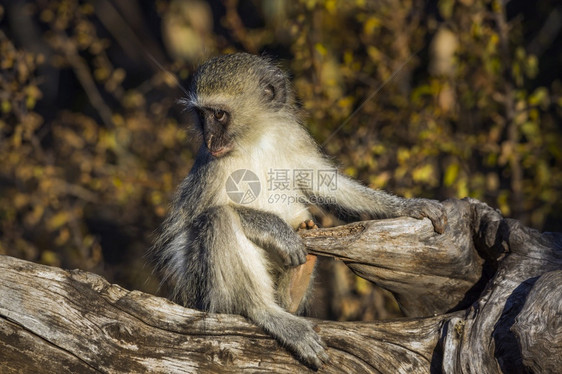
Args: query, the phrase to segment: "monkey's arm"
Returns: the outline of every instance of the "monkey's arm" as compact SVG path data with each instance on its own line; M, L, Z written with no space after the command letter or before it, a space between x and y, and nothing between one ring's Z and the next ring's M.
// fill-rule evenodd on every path
M235 210L239 215L243 231L247 238L269 252L275 258L285 267L292 267L300 265L306 262L306 256L307 252L300 238L296 233L285 221L275 214L250 208L237 206Z
M336 213L354 216L366 214L373 218L387 218L407 216L419 219L426 217L430 219L436 232L443 233L446 223L446 215L443 207L439 202L427 199L419 198L407 199L393 195L384 191L371 189L337 172L336 178L332 183L319 186L315 189L307 192L314 203Z

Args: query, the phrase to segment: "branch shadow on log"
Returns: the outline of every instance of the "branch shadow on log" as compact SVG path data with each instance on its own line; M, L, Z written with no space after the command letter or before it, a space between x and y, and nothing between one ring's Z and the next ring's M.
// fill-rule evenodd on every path
M327 344L330 361L320 369L321 373L353 372L358 373L491 373L556 372L562 365L562 300L562 234L538 232L522 226L519 222L501 217L498 212L476 199L445 201L450 221L443 236L435 234L430 221L405 218L359 222L339 227L300 232L311 253L339 258L358 274L393 292L410 318L375 322L347 322L315 321L317 331ZM241 316L206 313L181 307L165 299L112 285L99 276L81 271L66 271L0 255L0 362L5 363L1 372L95 372L122 373L135 372L180 373L190 372L235 373L242 371L290 373L308 370L266 334Z
M516 317L511 329L521 348L522 360L524 366L534 373L554 373L560 370L560 359L562 351L561 343L562 338L562 299L562 270L549 272L539 277L532 287L521 311Z
M493 337L495 347L494 354L498 358L509 357L509 360L499 359L498 363L502 371L506 373L515 373L522 372L522 358L518 342L511 328L514 325L515 319L520 313L524 306L530 291L533 286L539 277L534 277L525 281L515 288L509 296L501 313L501 316L494 326Z

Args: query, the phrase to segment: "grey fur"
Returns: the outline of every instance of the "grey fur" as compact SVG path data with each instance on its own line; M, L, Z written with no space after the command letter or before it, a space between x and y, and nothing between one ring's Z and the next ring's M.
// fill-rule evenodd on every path
M295 231L284 221L279 217L272 213L244 207L237 207L236 210L239 215L244 233L248 238L262 248L267 250L272 257L280 266L285 268L294 267L305 263L307 252L302 242Z
M237 204L228 198L225 191L225 182L230 174L239 169L253 170L263 182L270 169L311 169L316 171L334 168L320 152L316 144L301 126L294 104L294 97L287 76L269 60L261 57L241 53L214 58L202 65L195 75L186 104L199 113L199 128L204 140L192 169L179 188L170 211L152 251L156 269L172 290L171 298L187 306L213 312L242 314L255 322L291 351L306 365L318 369L328 358L321 339L314 331L310 322L285 311L289 301L284 299L289 282L287 270L305 262L306 251L299 237L293 230L302 221L311 217L306 208L313 202L351 217L366 214L375 217L413 216L417 218L430 217L437 231L443 231L446 218L439 203L423 199L405 199L380 191L374 191L339 173L337 189L299 187L294 191L298 198L294 205L273 204L262 195L249 205Z

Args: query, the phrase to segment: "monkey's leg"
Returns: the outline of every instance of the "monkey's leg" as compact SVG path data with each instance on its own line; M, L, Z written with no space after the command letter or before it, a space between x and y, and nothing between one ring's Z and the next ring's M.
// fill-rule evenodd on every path
M425 217L430 219L436 232L443 234L447 220L444 208L439 202L427 199L420 198L408 199L396 196L381 190L375 190L368 188L349 178L338 173L336 183L329 188L326 186L320 186L316 191L307 191L308 194L314 196L315 200L321 202L318 204L328 209L355 215L367 214L373 217L382 218L388 218L406 216L421 219Z
M328 358L321 339L313 329L309 321L291 314L276 304L274 285L263 250L246 236L241 217L235 209L226 206L210 209L196 219L197 238L193 245L203 249L207 253L200 259L207 262L209 280L196 282L207 285L206 295L209 311L216 312L236 313L244 315L261 327L295 355L304 363L317 369Z
M316 261L316 256L307 254L300 238L292 228L283 220L275 214L245 207L236 207L235 209L239 214L242 226L247 237L262 248L266 249L273 258L282 265L282 269L277 278L277 300L280 305L291 313L302 314L307 306L306 297L310 287ZM311 219L303 223L305 229L318 228Z

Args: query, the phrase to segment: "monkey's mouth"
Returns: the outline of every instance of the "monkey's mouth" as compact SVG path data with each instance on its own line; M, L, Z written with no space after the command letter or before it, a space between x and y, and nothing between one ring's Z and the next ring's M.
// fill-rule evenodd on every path
M223 156L230 152L232 150L232 146L228 145L225 146L213 147L213 149L209 149L210 152L212 156L218 158Z
M223 156L233 149L232 143L223 137L215 137L214 134L210 134L208 137L205 137L205 144L210 153L213 157L218 158Z

